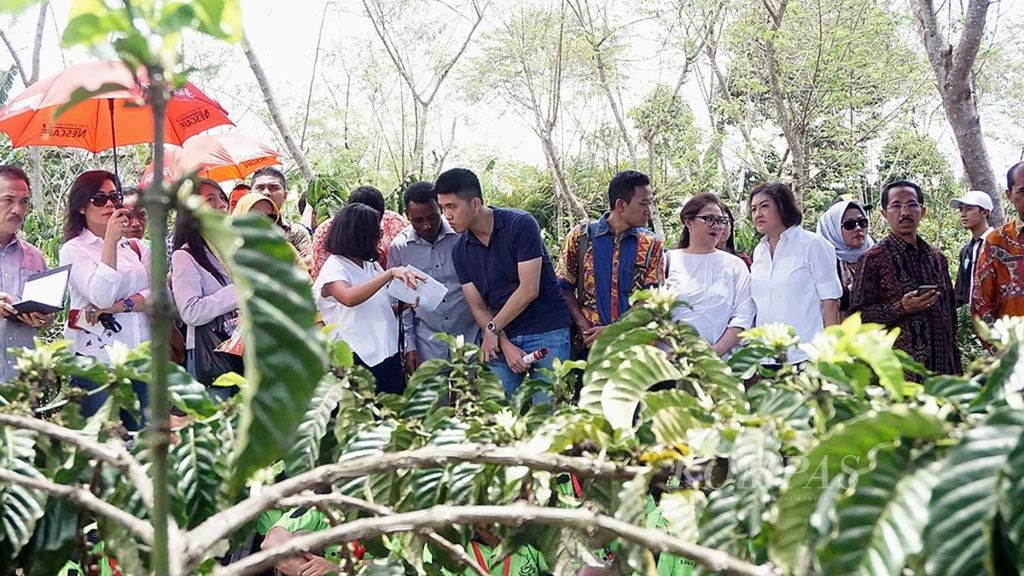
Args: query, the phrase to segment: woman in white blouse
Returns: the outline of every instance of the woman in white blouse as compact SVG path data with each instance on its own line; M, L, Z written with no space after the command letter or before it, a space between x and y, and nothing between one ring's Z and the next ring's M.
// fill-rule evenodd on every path
M65 334L77 354L93 357L102 362L110 363L109 350L117 342L132 350L149 339L149 323L143 311L150 290L149 267L149 251L145 244L125 237L128 224L128 210L123 208L119 182L113 173L98 170L85 172L77 177L69 194L64 230L64 242L59 251L60 265L72 264L69 284L70 308ZM128 430L136 430L145 423L145 410L148 404L148 395L144 382L133 382L143 413L143 422L137 423L124 412L122 418ZM106 390L90 394L82 403L82 415L91 417L103 404L109 395ZM97 388L96 383L80 378L73 378L71 384L90 390Z
M404 282L413 289L424 277L404 267L396 267L383 270L377 261L377 246L380 236L380 213L365 204L347 204L333 220L325 246L332 255L327 259L313 285L313 293L325 323L332 328L331 337L343 340L352 348L357 363L368 368L375 378L377 391L401 394L405 388L403 364L399 355L397 309L391 303L386 287L393 280Z
M194 377L198 377L196 366L196 328L214 321L219 317L227 315L233 316L237 308L236 287L231 281L223 265L201 234L199 221L191 211L182 209L178 211L174 229L173 244L174 250L171 257L172 292L179 315L185 326L186 367ZM207 206L223 213L227 206L227 198L221 187L213 180L201 180L195 194L202 196ZM238 389L209 387L209 393L225 400ZM234 317L227 322L226 329L234 328ZM208 386L212 381L204 381Z
M709 193L701 193L690 199L683 207L680 216L684 227L679 248L667 251L666 286L676 291L680 303L673 312L674 321L690 323L719 356L725 356L737 346L741 332L751 327L754 320L755 310L750 291L750 275L744 262L739 257L717 248L721 237L729 232L729 219L718 197Z
M749 195L750 213L756 230L764 235L754 250L751 272L751 292L757 308L756 326L778 323L792 325L801 343L809 343L825 326L839 323L839 299L843 292L837 272L837 258L833 246L823 238L801 227L802 215L793 193L787 185L780 183L770 183L756 186ZM789 350L783 361L797 363L808 359L807 353L795 346Z

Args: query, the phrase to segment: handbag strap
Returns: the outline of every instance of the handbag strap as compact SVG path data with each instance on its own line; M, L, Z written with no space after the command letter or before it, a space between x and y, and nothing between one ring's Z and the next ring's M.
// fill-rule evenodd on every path
M591 231L589 221L585 221L579 225L580 232L578 237L577 256L576 285L576 296L578 302L584 294L584 270L586 253L589 248Z

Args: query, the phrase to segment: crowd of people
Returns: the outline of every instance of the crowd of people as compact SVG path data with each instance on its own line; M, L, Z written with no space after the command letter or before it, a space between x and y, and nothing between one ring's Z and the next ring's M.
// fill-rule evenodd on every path
M227 194L217 182L202 179L193 189L212 210L261 214L273 221L293 246L296 266L310 274L314 301L332 337L349 343L358 363L374 373L379 391L402 393L407 376L426 360L448 357L448 346L433 335L443 333L479 343L484 359L511 395L530 371L551 365L555 359L583 358L604 329L627 311L634 291L664 285L680 299L673 319L691 324L719 356L726 357L742 345L740 333L752 327L780 323L792 327L802 344L851 313L901 331L896 345L933 372L962 373L956 338L957 307L966 306L984 321L1024 312L1024 277L1016 263L1024 253L1016 219L997 231L986 222L993 206L990 194L974 190L951 202L972 237L961 252L954 286L945 257L917 233L926 211L925 192L911 180L892 181L881 188L880 210L890 230L876 242L872 234L871 206L844 195L822 214L813 233L806 229L793 191L783 182L760 184L748 192L746 209L760 238L750 258L734 249L732 212L715 193L701 193L689 199L679 212L683 234L674 248L646 227L654 200L650 178L633 170L619 172L609 182L607 211L598 219L573 226L555 259L548 255L537 220L524 210L487 206L478 176L464 168L449 169L432 182L413 182L402 195L405 216L387 209L381 191L366 185L354 189L343 209L312 231L281 216L288 190L282 172L265 167ZM150 338L145 309L150 287L146 212L138 188L124 188L113 173L95 169L78 175L68 194L59 266L70 265L69 311L64 333L76 353L108 363L110 346L118 342L131 349ZM178 312L183 365L206 385L229 367L212 350L236 330L238 295L221 258L203 237L195 214L180 209L169 242L171 291ZM54 319L38 312L18 314L14 307L28 278L48 268L40 251L17 235L29 207L29 178L15 165L0 167L0 336L4 338L3 380L13 377L15 347L32 346L32 337ZM398 281L414 291L430 279L444 287L444 297L428 306L396 299L388 287ZM1024 210L1024 171L1019 163L1007 171L1007 199ZM776 360L780 364L806 361L807 347L794 346ZM89 395L82 408L88 416L106 400L101 392ZM92 391L96 384L78 377L71 384ZM136 392L145 408L146 388L138 382ZM222 398L233 391L210 389Z
M682 236L674 248L647 227L655 197L648 176L630 169L616 174L608 184L607 209L598 220L581 222L568 233L555 260L548 254L537 220L525 210L487 206L479 179L472 171L455 167L432 182L414 182L403 192L404 215L386 209L382 192L368 185L354 189L343 209L313 230L281 216L288 193L284 174L275 168L262 168L227 194L217 181L200 180L193 191L211 211L261 215L277 226L293 248L295 266L309 274L313 299L332 338L346 341L358 362L374 375L378 392L403 393L407 378L423 361L448 358L449 345L433 336L443 333L479 344L483 359L500 379L507 394L512 395L529 373L558 359L583 358L603 331L628 311L634 292L660 286L674 291L679 301L672 318L690 324L720 357L727 357L742 346L743 331L772 323L790 326L803 344L852 313L900 332L895 345L934 373L961 374L963 369L956 341L957 308L964 306L987 323L1005 315L1024 315L1024 244L1019 217L997 230L987 224L993 206L990 194L974 190L951 202L972 237L961 252L954 285L945 256L919 236L919 226L927 211L925 192L914 182L899 179L882 187L879 208L889 231L876 242L872 235L872 206L844 195L819 218L815 233L806 229L794 192L783 182L760 184L748 192L745 209L760 237L750 258L734 249L732 212L715 193L700 193L687 200L679 212ZM68 193L59 266L70 265L68 311L64 333L75 353L109 363L112 346L137 347L151 336L145 312L150 293L150 242L167 241L170 264L168 282L178 314L179 362L217 398L225 399L238 390L212 385L220 374L245 368L215 351L237 329L239 296L221 257L203 235L196 213L179 209L172 234L166 239L146 239L147 218L139 189L123 188L114 173L95 169L78 175ZM30 182L22 168L0 165L0 336L4 343L0 380L15 377L14 348L33 346L33 336L53 323L55 315L16 310L26 281L49 267L41 251L18 235L29 208ZM1005 194L1019 215L1024 213L1024 162L1007 171ZM81 404L85 417L100 409L109 393L80 376L69 384L91 392ZM430 281L443 287L443 295L428 303L398 297L392 288L400 284L415 294ZM295 515L275 519L264 527L271 543L287 538ZM143 421L121 414L129 431L144 427L148 393L142 382L134 382ZM796 345L774 360L779 364L798 364L808 359L807 348ZM330 568L319 555L291 561L298 571Z

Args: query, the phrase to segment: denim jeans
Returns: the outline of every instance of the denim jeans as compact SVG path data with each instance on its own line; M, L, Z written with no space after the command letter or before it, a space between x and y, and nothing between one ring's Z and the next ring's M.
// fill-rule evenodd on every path
M570 332L568 327L547 332L509 337L510 342L523 350L524 354L529 354L542 348L548 348L548 355L542 360L533 364L530 371L524 374L517 374L510 369L503 356L491 361L488 366L500 379L507 396L511 397L527 375L535 368L552 368L555 358L565 361L570 357Z

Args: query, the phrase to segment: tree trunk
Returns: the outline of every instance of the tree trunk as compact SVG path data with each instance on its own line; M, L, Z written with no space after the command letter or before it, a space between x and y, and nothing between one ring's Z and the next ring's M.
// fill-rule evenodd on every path
M40 72L40 56L49 0L45 0L40 3L31 56L31 70L26 68L16 50L4 32L0 29L0 37L6 46L25 88L35 83L38 79ZM32 187L31 198L33 209L42 210L44 193L41 153L39 147L29 147L30 182L35 183Z
M774 33L779 30L786 5L784 1L775 12L769 10L772 22L769 33L761 45L765 57L770 93L780 127L786 140L792 159L791 175L793 179L793 191L798 201L802 199L802 187L809 179L809 168L806 162L804 138L804 126L796 121L791 114L780 83L779 74L779 65L774 43Z
M474 2L474 18L472 26L453 56L441 65L434 81L424 89L419 89L413 77L413 72L407 65L402 53L401 48L387 31L388 24L380 0L362 0L366 15L370 20L378 37L400 76L409 89L414 107L414 141L410 157L412 162L407 169L403 161L402 173L398 175L402 181L406 180L415 172L417 177L423 178L425 162L425 135L429 108L452 69L465 52L475 32L482 20L487 4L478 5ZM404 122L402 148L404 154L405 145ZM415 45L414 50L423 47Z
M568 206L574 219L581 220L589 217L582 203L571 190L564 172L559 155L550 132L538 131L547 162L554 181L556 193Z
M243 51L253 72L274 122L290 154L297 164L303 176L307 181L315 180L315 175L309 166L304 154L294 140L277 104L272 92L271 86L247 37L243 37L242 45Z
M151 363L152 377L149 387L151 421L148 431L150 446L150 471L153 481L154 493L152 516L154 535L151 557L154 574L165 575L170 573L169 537L170 501L169 465L168 454L170 443L170 400L167 388L170 360L169 331L174 311L167 285L168 257L164 240L167 233L167 220L172 197L165 188L164 179L159 177L153 179L144 201L149 214L152 238L151 278L159 280L153 282L147 304L151 329ZM147 96L154 120L154 174L163 174L164 130L164 118L169 91L163 68L157 65L148 67L150 83Z
M919 26L919 31L937 82L937 88L943 103L943 107L954 134L964 168L965 174L972 189L983 191L991 196L994 207L989 217L989 223L997 226L1006 222L1001 202L1000 187L996 180L986 149L972 86L973 65L979 50L991 0L970 0L964 20L962 33L958 45L954 48L944 35L938 24L932 0L912 0L913 7Z
M982 132L976 104L969 86L959 86L955 89L947 88L942 95L944 109L954 133L966 175L972 189L986 192L992 197L994 206L990 219L999 224L1003 223L1005 219L1000 201L1000 193L1001 187L997 182L991 166Z
M415 130L412 157L413 161L408 172L410 173L404 175L406 180L414 174L417 179L422 179L424 176L424 167L426 119L430 102L422 101L418 99L414 99L415 125Z
M43 0L40 4L33 44L32 59L32 70L29 83L33 84L39 80L41 51L49 0ZM32 181L36 183L32 190L32 204L35 209L42 210L44 194L42 163L41 151L39 147L30 147L29 161Z

